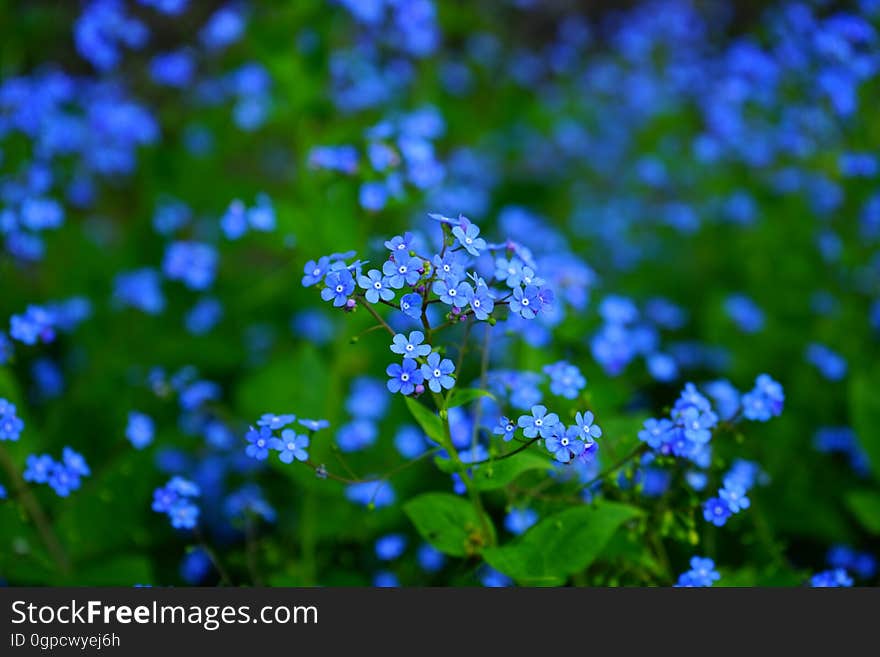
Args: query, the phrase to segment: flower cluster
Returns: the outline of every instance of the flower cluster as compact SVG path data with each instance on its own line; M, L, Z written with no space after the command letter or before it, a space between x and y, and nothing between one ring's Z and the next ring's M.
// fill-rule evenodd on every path
M310 437L314 432L327 427L329 423L324 420L299 419L298 424L307 430L309 434L298 434L294 428L289 428L297 419L295 415L289 414L280 415L271 413L266 413L257 420L256 427L251 426L245 435L245 440L249 443L246 448L246 455L259 461L267 459L271 450L278 452L279 460L287 465L296 460L302 462L308 460L309 456L307 450L310 444Z
M736 462L724 477L722 486L715 497L708 499L703 506L703 513L705 520L718 527L723 526L732 515L750 507L750 501L747 495L750 489L755 485L762 474L754 463L740 460Z
M680 575L675 587L710 587L721 577L715 568L715 564L712 559L695 556L690 559L690 569Z
M57 461L49 455L29 455L26 460L26 466L23 475L24 480L35 484L48 484L59 497L66 497L81 487L81 478L90 475L91 471L84 457L69 447L64 447L61 459Z
M430 306L437 303L447 306L446 321L462 321L471 318L481 321L495 320L498 306L508 306L509 313L529 320L550 309L554 294L535 273L533 256L524 246L511 241L500 244L489 244L480 234L480 229L464 216L454 219L432 213L431 217L442 224L444 237L441 250L429 256L416 255L426 244L422 238L412 233L397 236L385 242L389 254L380 268L365 269L367 263L357 260L349 264L344 262L355 254L334 254L306 263L302 285L307 286L321 285L321 297L335 306L352 310L359 304L381 304L397 308L407 317L426 323ZM488 280L481 272L487 269ZM493 268L492 253L496 255Z
M409 335L395 334L391 346L391 351L403 356L402 363L391 363L385 371L389 377L387 388L393 393L399 392L404 395L418 395L424 392L426 386L435 393L450 389L455 385L454 371L455 367L450 359L444 358L429 345L424 344L424 334L420 331L411 331Z
M17 441L24 427L24 423L16 414L16 406L4 398L0 398L0 441Z
M157 512L167 514L172 526L176 529L194 529L197 525L200 513L199 507L193 500L201 496L201 491L198 485L180 476L174 476L165 486L157 488L153 494L152 509Z
M840 587L849 587L853 586L853 580L847 572L841 568L835 568L830 570L824 571L812 576L810 580L810 586L819 588Z
M522 429L525 438L535 440L543 439L545 447L559 463L569 463L576 459L586 464L594 459L599 447L595 440L603 435L601 429L594 421L594 414L590 411L576 413L573 424L566 426L556 413L548 413L547 408L540 404L532 407L529 415L521 415L517 420L517 426ZM493 432L508 441L512 438L515 430L507 417L501 417Z

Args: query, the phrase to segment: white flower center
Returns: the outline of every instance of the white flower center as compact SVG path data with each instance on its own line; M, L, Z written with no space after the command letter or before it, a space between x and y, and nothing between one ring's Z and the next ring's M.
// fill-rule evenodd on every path
M567 447L569 443L569 439L567 438L563 438L562 440L561 438L560 444L565 447L566 445Z
M473 240L469 237L467 237L465 241L467 244L471 244Z
M382 284L380 281L376 281L375 283L374 281L374 287L377 291L378 290L382 288Z
M434 377L436 378L440 378L441 374L441 371L438 369L434 369L433 374Z
M320 275L321 271L320 268L315 268L313 271L313 276L317 276Z
M398 270L400 274L405 274L407 271L407 267L402 265L403 266L400 266Z
M406 382L410 379L409 374L405 373L402 373L400 379L404 382Z
M534 425L539 427L543 425L543 420L541 418L535 419Z
M261 448L265 445L265 440L263 439L259 439L257 442L257 446Z
M457 292L455 288L453 288L448 291L449 296L456 296Z
M294 451L296 447L294 442L288 442L287 445L287 450L290 451Z
M337 293L342 293L344 288L342 285L337 285L335 289Z
M521 302L523 306L528 306L529 304L529 299L527 298L523 298L522 302Z
M481 303L479 299L474 299L473 304L475 308L479 308Z
M414 347L412 344L407 344L405 348L408 351L413 351Z

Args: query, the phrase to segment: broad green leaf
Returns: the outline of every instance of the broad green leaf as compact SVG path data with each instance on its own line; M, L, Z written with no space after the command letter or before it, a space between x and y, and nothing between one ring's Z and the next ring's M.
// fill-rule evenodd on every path
M868 490L860 490L848 493L845 497L846 504L852 513L866 530L875 535L880 535L880 493Z
M535 470L547 470L552 467L549 457L531 450L527 450L508 458L491 462L474 468L472 479L475 486L478 490L493 490L504 486L512 482L525 472Z
M448 408L452 408L465 405L480 398L489 398L494 399L493 395L487 391L473 388L454 388L447 399L445 406Z
M443 422L439 416L422 404L410 397L405 398L408 409L414 418L430 438L443 445L447 443Z
M602 502L593 506L579 506L565 510L545 518L530 529L521 538L509 544L485 550L483 556L492 567L513 578L523 585L557 585L563 583L567 577L588 567L602 551L608 542L622 524L640 514L640 510L627 505L611 502Z
M449 555L463 557L480 552L487 543L480 517L467 499L448 493L427 493L415 497L404 505L404 511L413 523L421 536L439 550ZM494 529L489 518L484 516L486 528L494 535Z
M880 480L880 430L880 395L876 394L880 386L880 375L862 373L853 377L849 388L850 396L850 412L853 428L857 435L858 439L870 462L871 468L875 476Z

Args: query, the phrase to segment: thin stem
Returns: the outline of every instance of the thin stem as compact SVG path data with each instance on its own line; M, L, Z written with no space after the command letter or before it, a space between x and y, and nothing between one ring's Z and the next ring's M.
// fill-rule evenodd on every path
M253 585L261 587L262 583L257 563L257 543L255 522L253 515L247 512L245 520L246 558L248 570Z
M360 302L377 321L382 326L393 336L397 334L388 324L378 313L372 306L365 298L360 298Z
M221 582L229 586L233 586L232 580L228 572L217 554L214 550L208 543L201 529L197 526L193 531L200 547L205 551L221 578Z
M585 490L625 465L632 460L647 451L648 447L646 444L640 444L630 453L602 471L592 479L581 485L576 490Z
M13 486L15 495L24 508L36 527L43 543L61 573L67 577L71 571L71 566L68 556L53 529L50 521L39 503L26 484L5 448L0 445L0 464L6 472Z

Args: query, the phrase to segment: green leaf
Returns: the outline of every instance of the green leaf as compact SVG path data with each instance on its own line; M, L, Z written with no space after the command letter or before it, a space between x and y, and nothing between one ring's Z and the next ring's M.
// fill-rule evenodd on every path
M481 398L489 398L494 399L493 395L487 391L473 388L454 388L448 397L445 406L451 408L462 406Z
M485 464L474 469L472 480L477 489L483 491L500 488L512 482L525 472L535 470L547 470L551 468L551 463L548 457L530 450L526 450L511 457Z
M880 375L863 373L853 377L850 384L850 413L852 420L852 425L857 435L858 439L868 458L875 476L880 480L880 430L880 395L876 394L880 386Z
M517 540L507 545L485 550L483 556L492 567L513 578L523 585L540 585L549 586L562 584L568 576L584 570L601 554L605 546L622 524L640 514L640 510L627 505L611 502L602 502L593 506L581 506L568 509L550 516L536 524Z
M845 497L846 504L851 512L859 521L864 528L869 532L876 535L880 535L880 493L868 490L850 491Z
M425 406L414 399L410 397L405 397L406 404L411 414L429 437L442 445L446 445L447 441L443 423L439 416L434 413Z
M403 508L421 536L439 550L449 555L461 557L478 553L487 543L487 537L483 536L483 524L475 509L465 499L449 493L427 493L418 496L406 503ZM485 526L493 534L492 538L494 542L494 529L490 519L484 516Z

